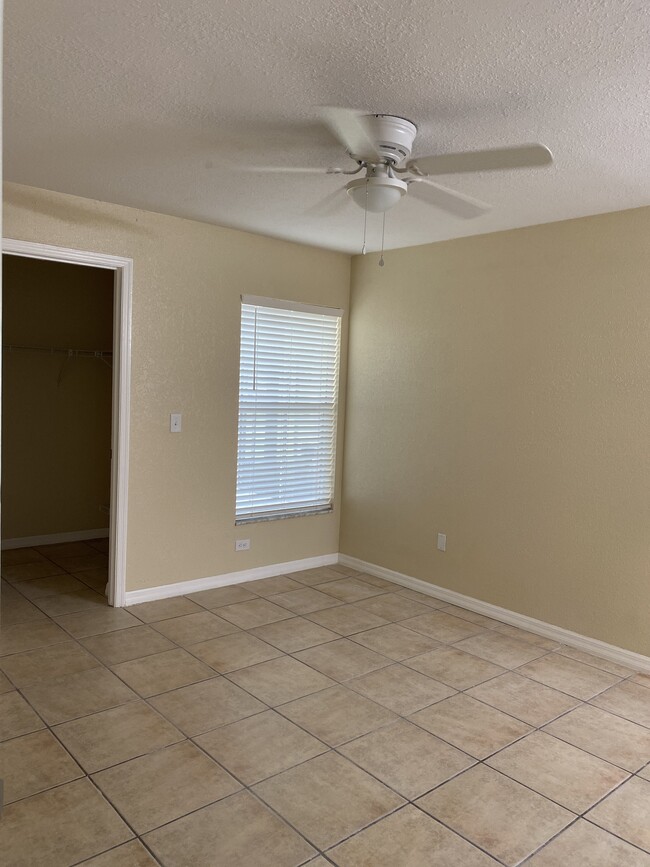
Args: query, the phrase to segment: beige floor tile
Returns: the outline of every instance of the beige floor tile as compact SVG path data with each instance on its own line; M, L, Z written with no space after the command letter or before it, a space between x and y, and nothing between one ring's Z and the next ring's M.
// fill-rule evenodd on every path
M420 728L405 720L399 720L393 724L379 729L340 747L338 751L409 800L413 800L474 764L474 759Z
M98 607L107 607L106 597L91 589L83 588L84 589L66 593L61 593L40 597L34 601L36 605L49 616L53 617L94 609Z
M211 680L185 687L150 699L150 704L178 728L190 737L204 733L219 726L247 717L266 709L263 704L223 677L217 677Z
M65 574L55 576L21 582L16 585L16 589L28 599L33 600L56 594L64 594L88 589L85 584L71 575Z
M633 669L629 668L594 655L568 646L561 645L557 652L560 654L611 673L620 677L625 678L634 674Z
M131 842L121 845L91 859L83 862L84 867L156 867L157 862L137 839Z
M379 627L354 635L352 640L364 646L396 661L404 660L432 650L441 645L427 637L397 624L393 623L385 626Z
M642 778L650 781L650 764L648 764L645 768L639 771L638 774Z
M629 776L625 771L543 732L535 732L522 740L488 759L487 764L523 784L576 813L582 813Z
M546 654L545 650L529 643L521 641L500 633L494 629L460 642L457 646L459 650L467 652L505 668L512 669Z
M556 834L576 817L572 813L505 776L483 765L478 765L441 786L418 801L418 806L507 865L516 865Z
M305 862L315 851L309 844L256 798L247 792L241 792L173 822L147 835L145 840L163 864L175 867L217 867L214 854L219 852L219 862L225 867L296 867Z
M80 643L106 665L113 665L130 660L173 649L175 645L152 627L141 625L79 639Z
M583 705L545 727L545 731L558 738L629 771L636 771L643 767L650 758L650 729L631 722L590 705Z
M401 622L401 625L441 642L452 643L484 631L483 628L477 625L445 613L444 611L432 611Z
M301 617L296 617L255 628L251 632L256 636L286 653L290 653L340 638L338 634L306 619Z
M337 746L396 720L396 715L386 708L342 686L336 686L321 692L298 699L279 708L282 714L301 727L331 746Z
M32 624L36 622L47 623L47 617L43 611L19 593L11 594L8 590L3 590L2 595L2 606L0 609L0 631L4 631L6 628L21 624Z
M108 554L110 547L110 541L109 537L101 537L96 539L86 540L86 544L95 550L101 553Z
M30 683L47 680L52 678L99 667L101 663L74 641L67 641L53 646L11 655L0 658L0 667L18 688Z
M10 653L21 653L27 650L34 650L38 647L47 647L53 644L57 644L61 641L68 641L69 637L60 627L49 621L31 624L27 623L4 627L0 631L0 656L5 656Z
M268 597L271 601L291 611L295 614L307 614L312 612L334 607L343 604L338 600L314 588L297 585L300 589L293 590L289 592L279 594Z
M191 647L191 652L218 672L223 673L231 672L240 669L281 656L282 652L253 635L241 631L236 633L196 644Z
M649 691L644 687L630 681L627 681L616 685L594 698L591 703L603 709L650 728L650 698Z
M591 810L587 815L588 819L604 829L618 836L650 853L650 782L637 777L633 777Z
M9 692L14 688L13 685L4 674L0 670L0 695Z
M440 646L439 648L408 660L405 664L416 670L456 689L463 690L495 677L504 672L503 668L473 655L462 652L454 647Z
M160 621L153 624L153 628L182 647L186 647L236 632L238 628L211 611L199 611L201 612Z
M89 549L91 553L79 556L50 556L51 559L65 571L72 573L79 572L90 569L107 567L108 560L107 555Z
M248 629L289 618L293 615L284 608L262 598L258 598L250 601L224 606L219 609L219 615L242 629Z
M228 770L247 785L251 785L325 752L329 749L315 738L274 711L270 710L220 728L196 738L196 743Z
M282 594L301 589L305 586L285 575L280 575L258 580L245 582L241 586L245 589L259 596L266 597L278 594Z
M650 857L645 853L584 820L580 819L545 846L526 863L526 867L580 867L650 867Z
M142 834L206 805L236 792L242 787L237 781L193 744L186 741L137 758L94 774L92 778L109 800L137 833Z
M397 663L346 682L346 686L355 691L401 715L408 715L454 694L454 689L411 669Z
M307 570L291 573L291 578L305 585L312 586L340 579L342 577L349 577L348 573L342 573L337 566L331 567L319 567Z
M112 667L113 672L139 694L148 697L214 677L214 671L185 650L178 648L172 650L121 663Z
M280 705L298 698L318 691L333 685L334 681L297 660L284 656L231 673L228 678L270 706Z
M431 611L431 607L404 597L395 591L381 595L369 598L354 604L359 609L376 615L389 622L394 622L408 619Z
M481 626L487 629L499 627L503 625L500 621L494 619L462 607L451 604L444 606L441 610L448 614L458 617Z
M123 683L111 672L103 668L98 668L27 685L22 690L26 698L49 725L55 724L120 705L137 698L136 694Z
M2 567L7 566L11 566L33 562L42 562L47 559L34 548L30 547L21 548L2 550L1 555Z
M543 637L532 632L507 624L498 624L495 628L496 632L534 645L546 650L555 650L561 647L560 642Z
M0 824L0 863L14 867L36 867L42 865L72 865L132 838L133 834L117 813L86 777L41 793L7 806L4 810Z
M187 598L182 597L174 597L147 602L136 605L130 606L126 609L141 621L148 623L155 622L177 617L201 612L202 608L194 602Z
M0 696L0 742L9 739L45 728L44 724L37 714L17 691L11 691Z
M543 725L580 704L577 699L513 672L508 672L500 676L467 691L468 695L496 708L535 727Z
M13 583L18 581L36 579L42 578L64 573L66 571L49 560L46 559L42 560L11 565L9 564L3 564L1 570L2 577Z
M331 752L287 771L255 786L254 791L295 828L322 850L331 846L397 808L404 802L401 798L341 756Z
M408 805L376 823L328 852L328 856L340 867L411 867L496 867L497 862L417 808Z
M540 682L586 701L619 681L619 677L557 653L550 654L521 667L519 672Z
M650 673L636 673L631 679L633 682L646 687L650 689Z
M392 592L400 588L401 585L396 584L396 583L368 573L357 571L353 571L344 577L352 577L363 581L363 582L379 588L386 592Z
M56 622L74 637L83 638L141 625L139 620L123 608L98 607L87 611L67 615L56 618Z
M4 779L4 805L83 776L83 772L77 764L49 731L40 731L0 743L0 779Z
M213 609L241 602L255 600L257 596L246 589L240 584L214 588L209 590L202 591L186 595L187 598L208 609Z
M386 620L355 605L343 605L338 607L315 612L307 615L307 619L339 634L345 636L387 624Z
M73 576L85 584L105 596L108 579L107 569L100 568L96 569L87 570L73 574Z
M34 548L43 555L53 560L68 557L87 556L97 552L89 545L84 541L79 541L75 542L68 542L46 545L39 545Z
M445 601L438 599L431 595L406 588L396 591L402 596L425 605L430 608L441 609L450 604Z
M58 725L53 729L56 735L85 770L89 774L181 741L185 738L177 729L144 702L137 701Z
M336 641L310 648L296 653L296 658L337 681L344 681L386 666L390 664L390 660L386 657L359 645L346 638L341 638Z
M460 693L412 715L410 719L422 727L476 758L482 759L518 739L531 731L531 727L514 718Z
M340 578L338 580L317 585L317 589L345 603L353 603L376 595L380 595L383 591L379 588L356 578Z
M519 673L583 700L588 700L618 681L618 677L556 653L552 653L524 665L519 669Z

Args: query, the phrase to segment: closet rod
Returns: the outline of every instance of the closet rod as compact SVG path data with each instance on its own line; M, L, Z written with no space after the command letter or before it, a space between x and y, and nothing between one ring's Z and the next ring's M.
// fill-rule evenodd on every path
M112 351L98 350L73 349L38 347L19 345L3 345L3 351L12 352L16 351L21 352L38 352L53 355L64 355L70 357L83 357L104 359L105 358L112 358Z

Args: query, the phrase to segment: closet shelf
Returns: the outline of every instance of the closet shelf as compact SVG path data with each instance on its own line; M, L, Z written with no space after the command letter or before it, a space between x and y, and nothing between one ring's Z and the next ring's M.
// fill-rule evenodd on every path
M86 358L111 359L113 355L112 351L100 350L76 349L70 349L54 347L38 347L19 345L3 344L3 351L8 352L34 352L52 355L63 355L72 358Z

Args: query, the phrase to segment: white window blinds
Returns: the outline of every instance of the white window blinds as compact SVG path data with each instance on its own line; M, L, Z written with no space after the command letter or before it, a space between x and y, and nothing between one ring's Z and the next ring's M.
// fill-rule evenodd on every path
M341 311L249 296L242 297L236 516L237 523L329 511L333 506Z

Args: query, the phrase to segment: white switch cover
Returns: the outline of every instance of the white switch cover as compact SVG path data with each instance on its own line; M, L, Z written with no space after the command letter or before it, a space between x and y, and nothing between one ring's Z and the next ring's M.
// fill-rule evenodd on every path
M442 551L446 551L446 541L447 539L446 534L438 533L437 540L437 546L438 550Z
M250 550L250 539L242 539L240 540L236 540L235 547L236 551Z
M170 432L181 432L182 426L182 417L181 413L172 413L170 416Z

